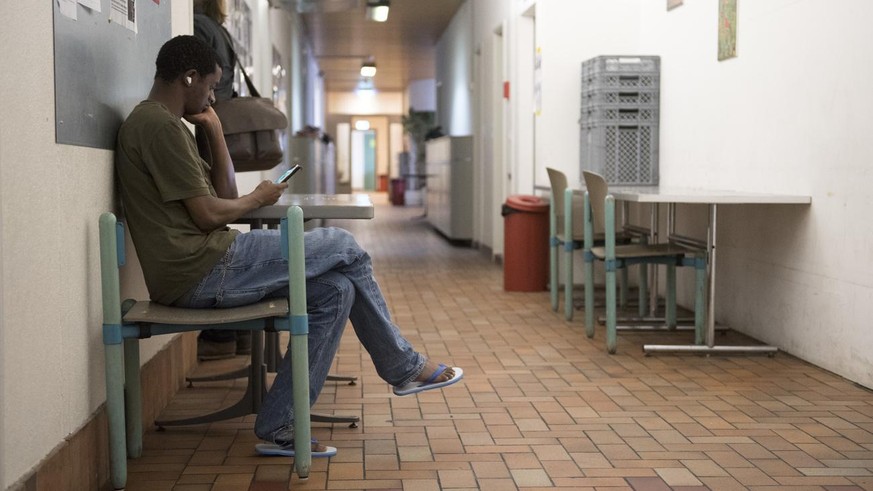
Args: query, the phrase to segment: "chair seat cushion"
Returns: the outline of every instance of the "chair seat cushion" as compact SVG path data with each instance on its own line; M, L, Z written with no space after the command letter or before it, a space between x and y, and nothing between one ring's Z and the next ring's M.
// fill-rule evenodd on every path
M217 325L226 323L246 321L263 318L286 316L289 311L287 299L269 299L257 303L234 308L214 309L194 309L175 307L171 307L148 301L138 301L123 317L124 323L178 324L197 325Z
M657 244L636 244L620 245L615 247L615 258L621 258L663 257L672 256L681 256L693 251L689 249L672 243L661 243ZM606 247L595 247L590 250L594 256L599 259L604 259L606 256Z

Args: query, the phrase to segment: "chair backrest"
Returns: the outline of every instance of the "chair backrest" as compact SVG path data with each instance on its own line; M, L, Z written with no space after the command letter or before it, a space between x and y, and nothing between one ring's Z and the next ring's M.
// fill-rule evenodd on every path
M605 180L601 175L583 170L583 174L589 196L590 205L593 218L594 230L599 231L605 230L605 218L604 201L608 193L608 186Z
M565 174L558 170L551 168L547 168L547 170L550 182L552 200L554 204L554 208L553 212L557 218L563 217L564 213L564 196L567 185L567 179Z
M564 234L566 203L566 191L568 188L568 181L566 175L561 171L551 168L547 168L551 187L551 193L554 204L554 213L556 221L557 233ZM574 224L571 228L581 227L581 218L583 215L583 203L582 196L574 193L572 201L572 220Z

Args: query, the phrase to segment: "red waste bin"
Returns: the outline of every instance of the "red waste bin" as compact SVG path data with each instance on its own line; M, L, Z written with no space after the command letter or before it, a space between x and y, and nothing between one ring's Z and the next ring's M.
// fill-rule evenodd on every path
M400 178L395 178L390 180L390 201L393 205L398 206L403 206L404 204L405 180Z
M537 196L525 195L509 196L502 208L502 215L504 219L504 290L509 291L522 291L529 292L546 290L548 283L548 239L549 229L548 218L549 202Z

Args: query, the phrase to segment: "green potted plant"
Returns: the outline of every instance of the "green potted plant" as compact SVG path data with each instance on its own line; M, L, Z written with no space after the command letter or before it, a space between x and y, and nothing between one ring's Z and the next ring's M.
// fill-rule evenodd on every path
M429 131L433 129L435 121L435 113L432 111L417 111L410 107L408 114L402 117L402 122L404 130L409 136L410 155L415 163L411 163L411 167L416 167L419 162L424 162L425 154L425 138Z

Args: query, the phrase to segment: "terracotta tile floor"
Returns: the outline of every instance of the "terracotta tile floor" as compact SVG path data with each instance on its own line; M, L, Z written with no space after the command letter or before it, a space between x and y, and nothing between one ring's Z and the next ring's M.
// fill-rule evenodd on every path
M332 222L351 229L373 256L379 280L397 322L417 348L442 361L464 367L465 381L449 389L402 398L393 396L348 328L336 361L335 372L360 376L356 386L328 382L314 410L362 416L360 427L315 425L313 435L340 450L336 458L314 460L310 478L305 482L291 475L291 458L258 458L254 452L253 417L213 424L146 432L144 457L130 462L129 490L177 490L393 489L412 490L467 489L499 490L556 488L660 490L805 489L834 490L873 489L873 394L837 376L782 353L773 358L758 356L703 357L692 355L642 356L641 345L648 341L688 342L690 334L621 333L617 355L605 353L602 327L592 341L585 337L580 314L572 324L550 310L548 293L509 293L502 291L502 269L478 250L451 246L415 216L422 210L385 206L383 194L373 196L379 203L375 220ZM188 415L231 403L241 394L243 380L232 383L209 383L182 390L163 414L167 417ZM241 357L231 361L203 363L198 370L205 374L247 362ZM748 342L729 331L720 342Z

